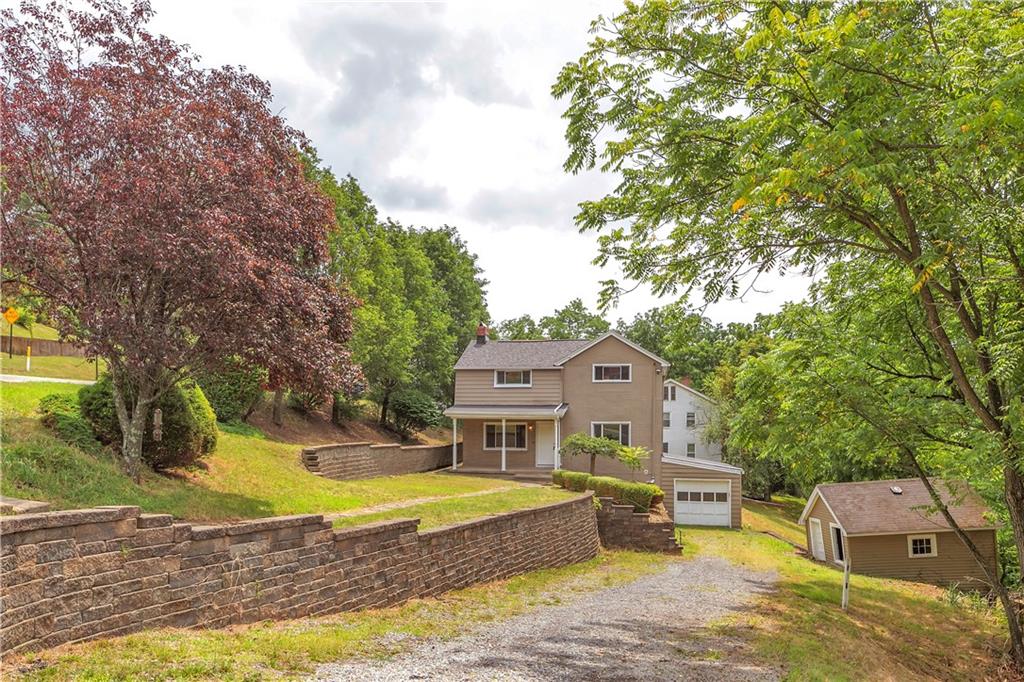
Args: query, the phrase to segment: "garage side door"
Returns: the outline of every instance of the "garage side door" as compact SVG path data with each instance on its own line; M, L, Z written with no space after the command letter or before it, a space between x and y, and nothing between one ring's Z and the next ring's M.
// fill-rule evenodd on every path
M730 481L724 480L674 479L674 522L680 524L730 527Z

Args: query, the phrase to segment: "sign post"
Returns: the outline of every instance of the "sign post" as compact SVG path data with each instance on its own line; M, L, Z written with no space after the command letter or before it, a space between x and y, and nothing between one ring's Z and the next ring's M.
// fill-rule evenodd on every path
M4 319L8 322L10 328L9 331L9 358L13 358L13 327L15 323L20 317L20 313L13 307L7 307L3 314Z

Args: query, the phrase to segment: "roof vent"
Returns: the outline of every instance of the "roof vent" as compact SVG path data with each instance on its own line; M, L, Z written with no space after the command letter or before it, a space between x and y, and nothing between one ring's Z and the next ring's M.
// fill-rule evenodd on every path
M891 485L890 490L894 495L902 495L903 491L901 487L899 486L892 486Z

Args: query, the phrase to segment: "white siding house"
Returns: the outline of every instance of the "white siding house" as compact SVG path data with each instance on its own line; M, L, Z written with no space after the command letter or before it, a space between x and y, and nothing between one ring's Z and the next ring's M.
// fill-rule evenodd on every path
M681 459L690 458L720 462L722 450L721 443L707 443L704 437L704 431L716 407L716 403L707 396L679 381L670 379L664 382L663 397L663 454Z

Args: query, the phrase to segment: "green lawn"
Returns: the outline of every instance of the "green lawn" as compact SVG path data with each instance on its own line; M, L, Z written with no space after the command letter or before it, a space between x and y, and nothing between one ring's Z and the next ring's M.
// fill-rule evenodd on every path
M363 515L341 518L334 521L334 527L346 527L399 518L417 518L421 520L420 529L449 525L472 519L510 511L540 506L570 499L573 495L563 489L550 486L543 487L525 487L483 495L435 501L397 509Z
M162 512L193 520L224 520L289 514L338 512L403 500L454 495L510 486L509 481L436 473L415 474L358 481L334 481L312 475L302 467L299 456L300 445L269 440L254 428L221 426L217 450L204 460L205 468L172 476L148 473L139 486L123 475L108 452L93 456L60 441L39 425L35 411L39 398L52 392L73 393L80 387L50 383L4 383L0 385L0 402L4 411L3 475L0 486L3 495L49 501L57 508L75 508L106 504L132 504L151 512Z
M769 531L802 547L806 545L806 539L804 529L796 523L805 504L805 500L790 496L777 496L772 499L775 504L769 504L748 500L743 501L744 511L744 526L757 531Z
M196 631L163 629L72 646L6 661L10 672L33 664L46 666L28 673L24 678L36 680L122 680L151 679L206 680L261 680L310 673L316 664L358 656L393 656L423 637L452 638L485 626L492 621L521 614L536 606L561 603L587 591L616 586L662 569L668 558L664 555L618 551L602 553L597 559L561 568L542 570L507 580L456 591L436 599L416 600L402 606L312 619L266 623L224 630Z
M96 364L86 358L63 356L33 356L31 360L31 371L26 371L26 356L16 354L11 358L5 353L0 356L0 373L27 376L81 380L94 380L96 376ZM100 374L105 370L105 363L100 359Z
M13 335L16 337L31 338L46 340L59 340L59 335L56 329L40 323L33 324L30 330L16 323L14 327ZM4 336L10 335L10 326L5 319L0 318L0 332Z
M722 556L739 565L779 574L777 590L743 612L720 622L711 634L725 634L749 639L752 659L783 667L789 680L937 680L1004 679L999 668L1005 630L999 610L978 606L977 601L961 600L954 607L943 590L928 585L852 575L849 611L840 609L842 572L798 556L790 545L752 529L770 529L787 537L804 539L802 529L794 523L803 501L789 498L781 509L744 502L744 531L683 528L687 556L702 555Z

